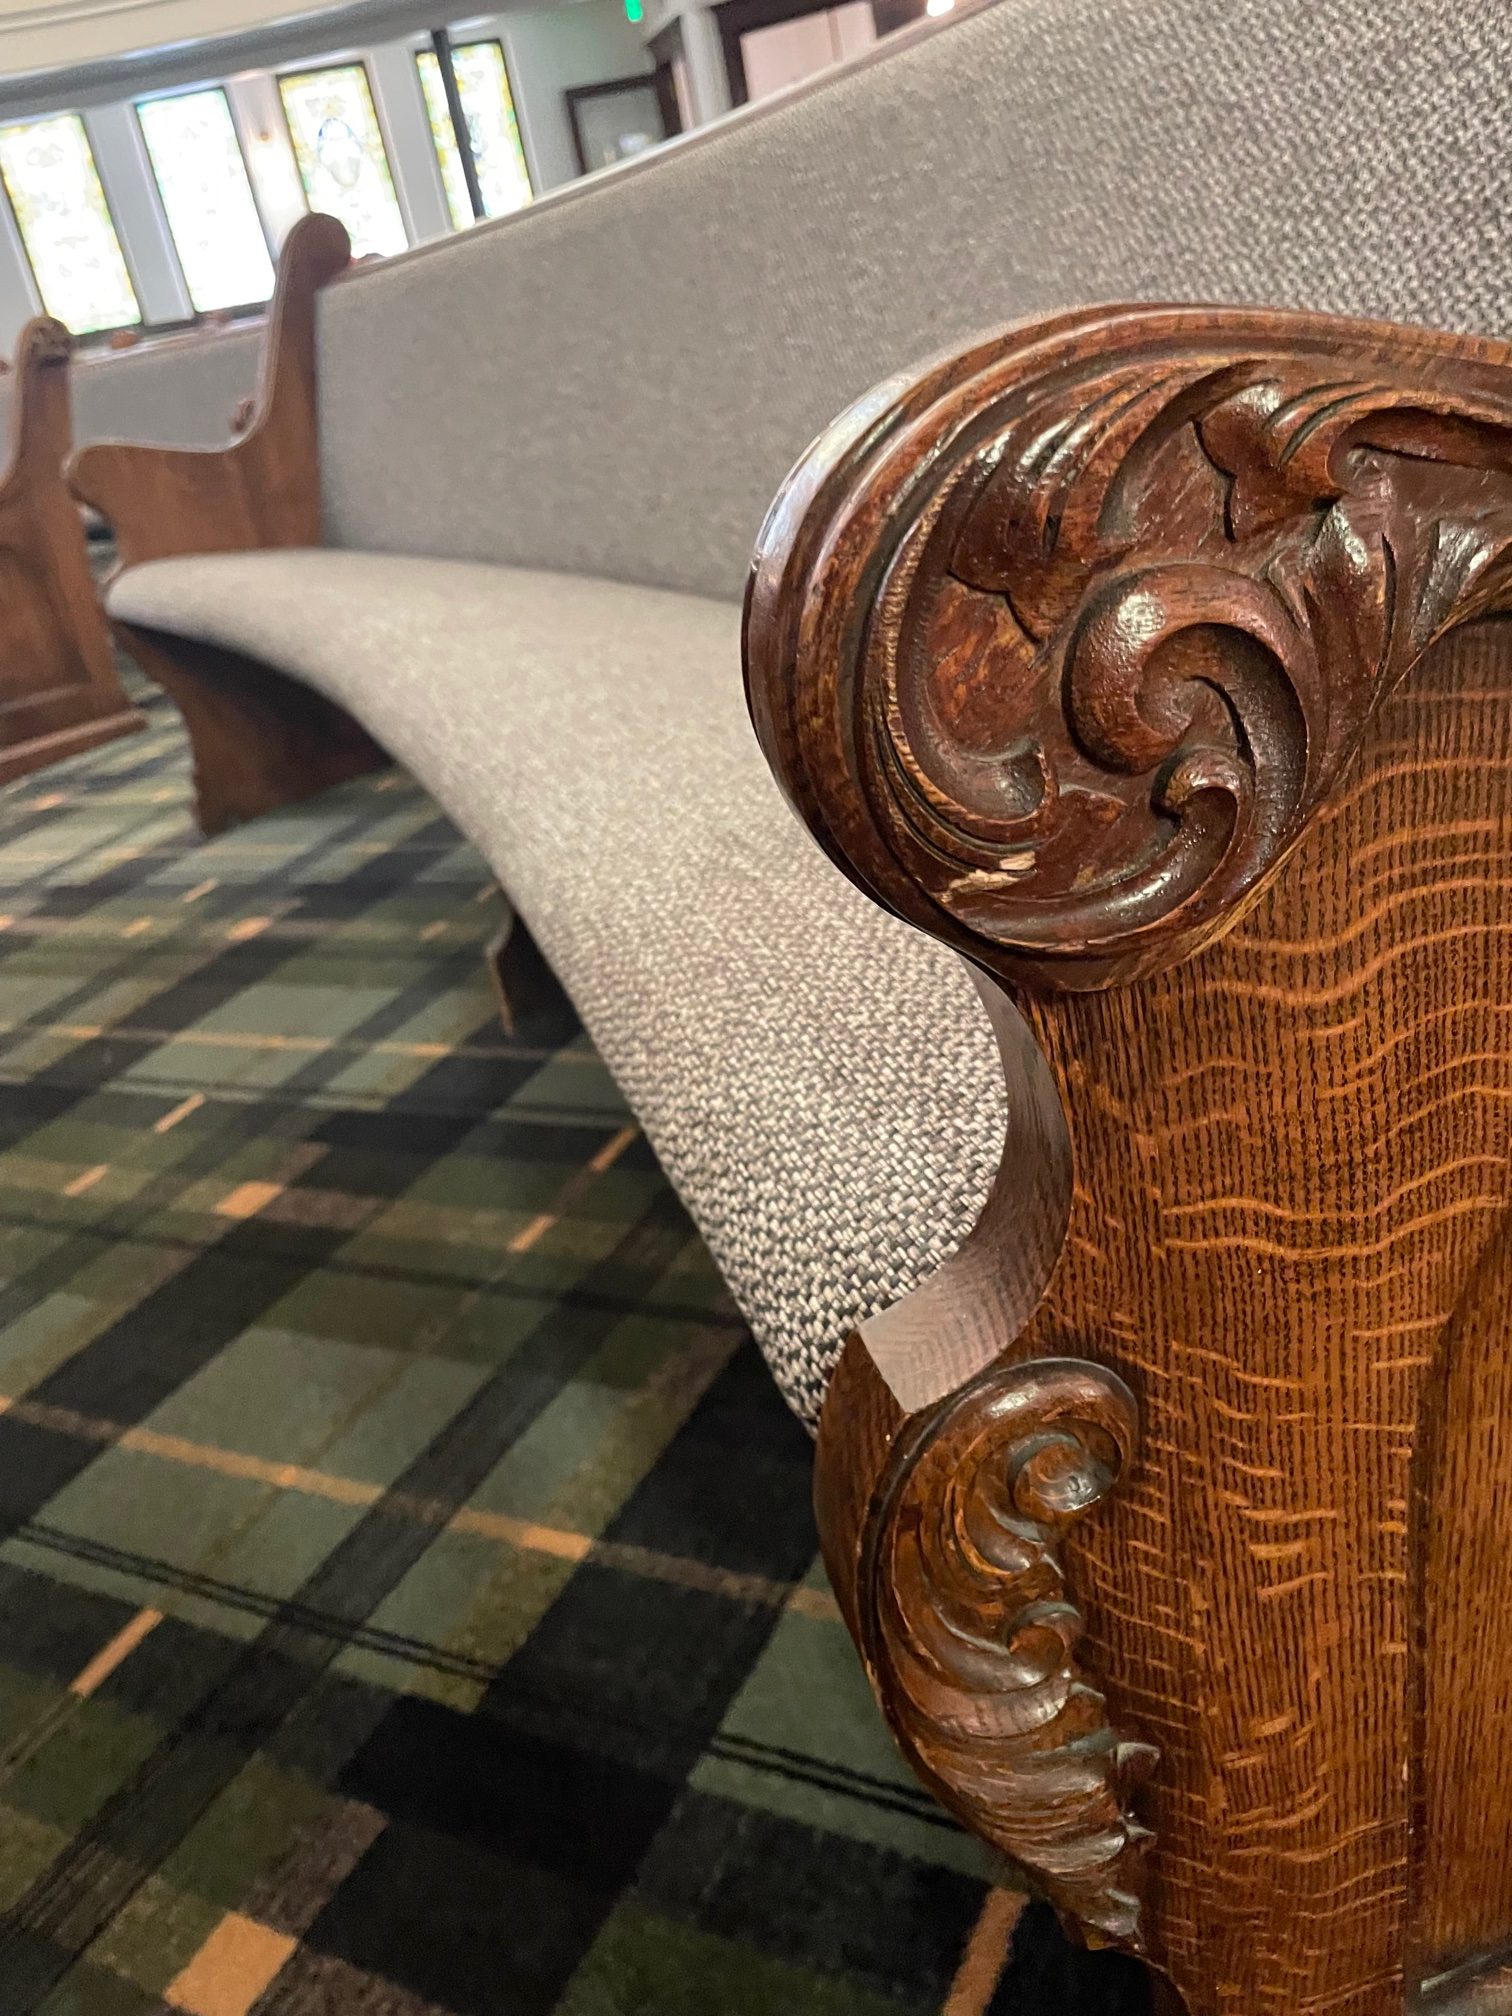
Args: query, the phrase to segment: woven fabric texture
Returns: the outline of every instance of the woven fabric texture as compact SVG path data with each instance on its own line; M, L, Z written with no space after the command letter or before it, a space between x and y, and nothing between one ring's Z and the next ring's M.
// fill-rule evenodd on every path
M481 956L502 915L487 867L411 780L390 769L205 844L192 826L182 726L160 699L148 731L0 791L0 1887L0 2011L12 2016L892 2016L1148 2016L1133 1962L1069 1953L1031 1905L995 1990L1019 1904L908 1771L886 1732L816 1556L806 1437L784 1407L681 1207L564 1001L547 1002L506 1038Z
M256 388L262 336L260 327L167 339L124 351L98 351L76 356L71 373L74 444L116 439L160 445L198 447L224 446L232 439L232 419L240 402ZM11 423L11 375L0 376L0 428L7 436Z
M287 670L347 705L434 794L489 861L562 980L709 1246L794 1408L812 1424L846 1330L907 1292L957 1246L983 1203L1004 1135L1003 1072L966 970L949 954L874 907L822 856L779 798L744 714L734 607L664 592L503 569L327 552L280 552L161 561L123 574L110 591L112 613L143 625L215 640Z
M75 440L81 444L104 438L173 446L221 446L230 441L232 419L240 402L255 390L262 342L261 328L209 332L158 341L136 349L87 355L75 363L72 379Z
M811 90L755 109L639 168L613 173L561 199L362 272L326 295L320 310L323 466L330 544L560 568L736 598L763 514L786 472L814 434L871 384L975 333L1023 316L1119 298L1235 301L1365 313L1505 334L1512 326L1512 276L1504 222L1512 210L1512 42L1504 9L1481 0L1004 0L901 42Z

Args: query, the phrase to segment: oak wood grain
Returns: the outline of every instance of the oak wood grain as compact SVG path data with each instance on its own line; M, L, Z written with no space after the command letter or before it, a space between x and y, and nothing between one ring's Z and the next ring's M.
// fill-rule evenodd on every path
M1143 1809L1158 1838L1152 1903L1161 1957L1198 2011L1396 2011L1418 1966L1450 1957L1438 1942L1434 1898L1457 1892L1482 1935L1508 1934L1503 1867L1473 1859L1431 1860L1411 1832L1415 1798L1433 1784L1435 1811L1487 1799L1484 1769L1454 1775L1455 1694L1474 1694L1494 1717L1512 1679L1504 1638L1482 1608L1444 1695L1441 1624L1410 1546L1416 1492L1442 1552L1457 1554L1470 1510L1441 1484L1453 1439L1440 1443L1438 1475L1413 1462L1432 1369L1506 1213L1512 1059L1504 1018L1512 992L1506 864L1453 886L1442 867L1462 817L1493 814L1512 743L1512 716L1492 702L1512 667L1504 637L1457 640L1382 712L1348 788L1255 909L1205 954L1133 988L1029 1008L1066 1095L1079 1176L1061 1265L1015 1354L1080 1348L1123 1371L1142 1399L1146 1455L1101 1517L1067 1539L1070 1580L1088 1602L1090 1659L1128 1722L1163 1751ZM1414 1741L1413 1646L1427 1697Z
M1453 1957L1505 1943L1512 1925L1512 1792L1485 1764L1507 1740L1512 1660L1487 1660L1487 1639L1503 1635L1512 1609L1512 1352L1512 1222L1506 1216L1488 1243L1442 1335L1433 1342L1413 1497L1423 1607L1415 1620L1423 1636L1415 1739L1422 1756L1417 1820L1421 1863L1421 1941L1430 1956ZM1459 849L1461 871L1486 855L1473 841ZM1501 1074L1477 1072L1492 1098ZM1451 1038L1454 1045L1479 1033L1468 1024ZM1498 727L1509 734L1508 708L1502 705Z
M1031 1873L1090 1930L1142 1945L1200 2016L1402 2016L1423 1976L1512 1939L1506 1836L1512 1792L1512 1636L1499 1627L1512 1467L1501 1366L1512 1088L1512 624L1512 353L1505 346L1317 318L1209 310L1104 310L1014 332L874 394L818 443L772 510L747 605L752 715L779 780L823 844L863 888L995 974L1031 1032L1063 1111L1070 1171L1031 1170L1013 1146L977 1239L909 1304L866 1326L844 1355L822 1422L816 1500L842 1604L864 1648L900 1605L961 1699L941 1699L936 1729L873 1651L872 1675L905 1748L960 1814L1000 1845L1029 1837ZM1069 1357L1119 1377L1137 1398L1143 1430L1116 1486L1057 1538L1059 1593L1081 1620L1075 1661L1107 1699L1093 1742L1131 1735L1160 1753L1148 1782L1122 1788L1115 1825L1153 1828L1129 1926L1067 1895L1043 1850L1044 1814L1005 1772L991 1712L1024 1666L1001 1609L1016 1570L989 1575L967 1623L935 1633L941 1575L876 1576L877 1540L907 1463L940 1547L975 1548L981 1529L948 1436L959 1394Z
M9 464L0 480L0 782L28 773L50 762L143 727L145 718L131 704L121 684L96 598L80 513L64 482L63 466L72 441L68 374L72 340L61 324L44 316L27 323L17 344L11 393Z

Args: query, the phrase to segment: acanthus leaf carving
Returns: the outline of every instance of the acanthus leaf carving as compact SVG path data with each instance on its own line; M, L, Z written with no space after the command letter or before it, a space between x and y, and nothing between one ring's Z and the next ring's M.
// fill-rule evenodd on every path
M957 1817L1032 1875L1051 1900L1093 1940L1140 1950L1139 1922L1146 1832L1131 1809L1134 1790L1157 1762L1154 1747L1117 1732L1078 1652L1084 1625L1058 1555L1068 1528L1102 1504L1132 1456L1137 1436L1136 1402L1117 1374L1076 1359L1043 1359L993 1368L917 1423L895 1455L862 1572L872 1595L865 1652L904 1754Z
M1220 310L1132 310L1070 318L1047 334L1016 332L897 391L882 425L820 441L793 487L809 508L773 518L759 550L746 639L753 710L772 766L832 852L871 891L1006 978L1048 988L1101 986L1185 955L1238 915L1292 850L1334 786L1380 701L1449 627L1512 604L1512 350L1371 325Z

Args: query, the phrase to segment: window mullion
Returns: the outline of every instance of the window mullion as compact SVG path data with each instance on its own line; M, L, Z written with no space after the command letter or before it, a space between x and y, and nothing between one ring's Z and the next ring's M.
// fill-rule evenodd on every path
M114 104L88 109L82 117L121 248L137 294L144 323L170 324L190 319L194 311L153 175L130 104Z

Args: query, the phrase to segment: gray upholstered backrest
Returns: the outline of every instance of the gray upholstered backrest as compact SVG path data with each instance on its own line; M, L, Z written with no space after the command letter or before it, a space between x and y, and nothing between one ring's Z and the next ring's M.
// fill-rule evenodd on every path
M1344 310L1499 332L1512 325L1512 25L1496 0L1002 0L935 31L910 35L817 88L754 110L642 167L612 173L562 199L357 276L325 297L319 329L327 536L336 544L497 559L736 595L764 509L790 464L822 424L878 378L983 328L1049 309L1114 298L1216 299Z
M198 333L117 352L91 353L76 360L72 375L74 437L79 444L102 439L120 439L172 446L220 446L231 438L231 420L240 401L255 389L262 338L260 326Z

